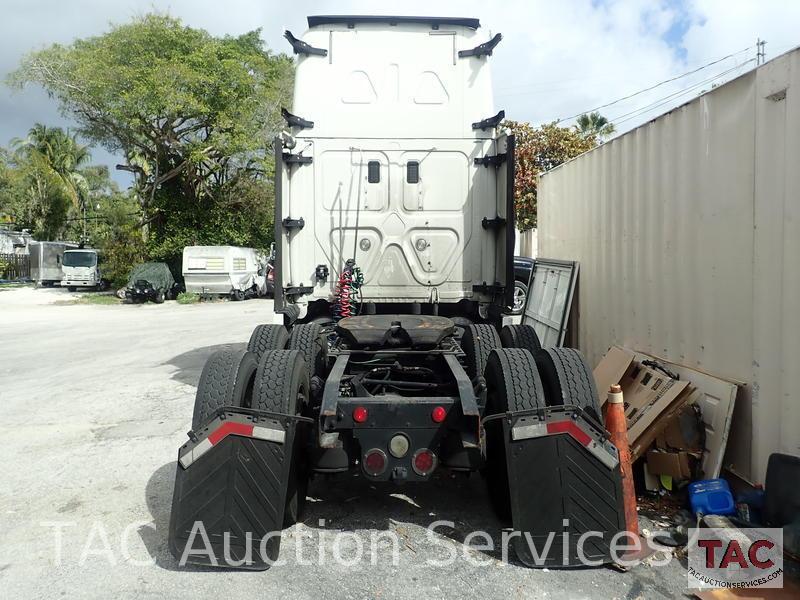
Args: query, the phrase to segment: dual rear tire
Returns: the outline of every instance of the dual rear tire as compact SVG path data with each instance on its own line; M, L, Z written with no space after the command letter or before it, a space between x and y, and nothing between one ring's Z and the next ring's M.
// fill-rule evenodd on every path
M597 422L601 422L598 396L592 372L580 352L570 348L541 348L538 338L532 327L525 325L505 326L499 336L504 347L493 349L487 359L484 373L487 389L486 415L541 409L551 406L576 405ZM484 475L487 481L490 500L498 516L505 522L511 519L511 509L504 433L501 421L496 420L486 424L486 456Z

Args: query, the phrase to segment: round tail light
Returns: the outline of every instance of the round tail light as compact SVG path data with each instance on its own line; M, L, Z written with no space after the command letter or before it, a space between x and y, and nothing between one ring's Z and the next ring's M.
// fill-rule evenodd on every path
M437 467L437 456L431 451L429 449L423 448L414 453L412 460L412 467L417 474L423 476L429 475Z
M397 434L390 439L389 446L389 453L396 458L401 458L407 455L410 448L410 443L407 437L402 434Z
M368 415L367 409L363 407L357 407L352 411L352 416L353 420L357 423L363 423L367 421Z
M432 410L431 415L432 421L436 423L440 423L444 421L446 417L447 413L445 408L441 406L437 406Z
M371 449L366 454L364 458L363 465L364 470L368 475L377 476L381 474L385 471L387 464L387 458L385 453L379 449Z

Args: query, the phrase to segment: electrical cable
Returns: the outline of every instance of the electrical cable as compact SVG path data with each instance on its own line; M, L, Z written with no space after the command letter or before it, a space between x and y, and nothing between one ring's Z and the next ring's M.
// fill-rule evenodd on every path
M688 87L653 101L649 104L631 111L609 119L609 121L616 126L620 124L631 120L649 111L662 106L679 97L695 91L695 90L739 69L743 66L755 60L750 58L749 60L737 65L714 76L693 84Z
M580 84L585 84L588 82L595 82L599 80L608 81L608 76L601 74L589 77L581 77L557 80L529 82L527 83L519 83L495 88L498 96L513 96L528 93L524 90L531 88L540 89L544 91L552 90L554 85L569 84L567 85ZM714 64L716 61L706 63L707 58L695 62L691 67L693 70L696 66L702 69L706 65ZM735 56L753 49L753 45L719 59L720 61ZM676 76L677 79L697 71L695 70L682 75Z
M597 111L614 105L662 86L682 78L688 76L733 57L752 48L752 46L705 64L699 67L681 74L662 81L643 89L627 95L610 102L591 109L582 111L570 117L559 119L559 121L570 121L582 115Z

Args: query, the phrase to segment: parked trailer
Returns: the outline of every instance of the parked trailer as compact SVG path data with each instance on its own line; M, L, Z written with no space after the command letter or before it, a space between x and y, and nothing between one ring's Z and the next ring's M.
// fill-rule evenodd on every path
M66 250L78 248L78 244L67 242L51 241L37 241L29 243L30 261L30 276L37 286L47 287L61 284L63 276L62 265L62 257Z
M578 305L572 324L576 344L595 365L611 345L620 344L744 385L736 401L724 465L753 482L764 483L770 453L800 454L800 402L795 369L800 355L800 278L796 264L800 251L800 135L800 50L795 49L543 175L539 190L539 242L541 255L581 262ZM707 406L723 405L716 397L708 397Z
M229 295L236 300L266 295L266 258L255 249L231 246L186 246L183 252L183 275L187 292L209 295Z
M534 328L524 325L500 327L514 300L513 139L498 126L504 114L492 108L489 58L501 37L480 37L477 19L309 16L309 31L300 39L285 33L298 57L293 112L283 111L289 129L275 141L276 211L275 305L279 323L258 325L244 350L221 350L208 359L199 381L189 440L179 450L169 536L171 550L181 562L263 569L279 556L280 530L302 514L309 478L358 473L372 482L428 482L440 472L483 473L495 511L521 534L513 540L518 559L533 567L609 562L611 538L624 529L618 454L603 428L591 371L577 350L560 348L541 349ZM594 532L588 545L575 542L586 531ZM533 556L547 545L543 562ZM207 537L199 545L200 523Z

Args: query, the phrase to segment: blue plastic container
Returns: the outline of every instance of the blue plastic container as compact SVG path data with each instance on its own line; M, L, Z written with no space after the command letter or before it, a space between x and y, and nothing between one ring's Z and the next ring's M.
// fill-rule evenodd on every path
M693 513L701 513L705 515L726 515L735 514L736 510L734 500L728 484L724 479L712 479L693 482L688 486L690 503Z

